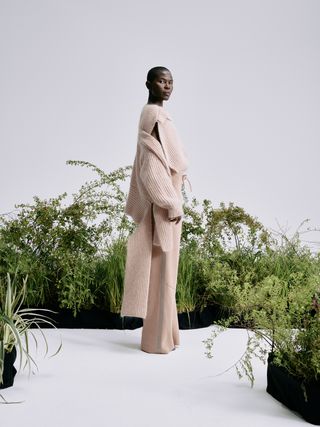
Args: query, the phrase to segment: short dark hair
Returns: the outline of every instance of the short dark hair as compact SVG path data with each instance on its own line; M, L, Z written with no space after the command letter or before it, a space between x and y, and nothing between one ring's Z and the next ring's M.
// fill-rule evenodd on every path
M166 71L170 72L171 71L167 68L163 66L157 66L150 69L147 74L147 80L151 82L157 77L160 72Z

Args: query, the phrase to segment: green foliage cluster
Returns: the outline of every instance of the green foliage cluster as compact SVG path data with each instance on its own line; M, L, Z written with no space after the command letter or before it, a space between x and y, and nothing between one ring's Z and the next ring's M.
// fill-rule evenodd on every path
M228 327L235 324L247 330L248 338L245 351L234 366L240 378L246 376L253 386L254 376L252 368L252 358L257 357L265 363L268 355L272 354L273 363L283 367L290 373L304 382L318 381L320 377L320 264L319 255L314 255L307 249L300 246L299 241L289 241L284 245L273 251L272 258L263 260L263 265L267 264L271 270L255 286L252 282L248 282L243 285L236 281L233 282L232 288L234 295L228 318L220 322L220 326L215 329L210 337L204 341L207 355L210 359L213 355L215 338Z
M72 310L75 316L80 310L95 307L119 314L122 299L127 237L135 227L124 213L125 193L121 187L131 171L129 167L123 168L107 173L89 162L68 160L67 164L88 168L96 174L97 178L85 183L74 196L70 204L65 204L66 193L48 200L41 200L35 196L33 204L23 204L16 206L18 213L11 217L5 216L0 217L0 279L5 279L7 273L15 273L20 281L28 274L28 283L25 301L26 306L42 307L54 309L65 308ZM185 215L183 225L177 287L177 306L179 312L187 312L218 304L230 324L256 325L258 316L263 316L263 304L257 302L258 295L262 298L267 289L274 291L279 288L285 295L308 283L314 283L314 278L319 276L319 258L301 245L296 235L295 240L277 239L256 219L239 207L232 204L215 207L207 199L202 202L185 198ZM248 318L250 310L256 317ZM249 343L254 347L253 338Z
M222 202L218 208L214 208L209 200L204 200L201 205L194 197L191 202L186 204L182 236L182 251L190 246L196 248L197 260L197 271L202 273L200 290L201 296L199 300L200 306L217 304L227 312L233 305L236 296L233 290L235 283L242 287L249 283L257 286L261 277L265 277L266 272L261 269L262 265L257 262L266 254L270 253L274 240L271 235L258 220L247 213L243 209L231 203L227 206Z
M48 355L48 343L45 335L40 326L47 324L54 327L48 314L51 311L46 309L38 310L22 307L27 291L27 282L28 276L24 277L22 283L18 283L15 275L12 280L8 272L4 284L1 277L0 282L0 384L3 384L3 377L5 354L11 352L15 346L20 356L19 369L28 367L30 375L32 366L37 368L37 364L30 352L30 336L38 348L38 340L32 328L36 328L41 332L40 336L44 342L46 351L45 354ZM57 350L51 357L58 353L62 346L62 342Z
M68 194L64 193L55 198L44 200L34 197L34 203L16 205L18 212L14 217L0 216L0 277L5 278L7 273L16 274L19 281L28 274L28 285L25 303L29 306L43 306L56 309L58 306L72 309L75 314L81 309L99 305L98 299L103 293L110 297L107 303L114 309L119 310L119 297L112 294L121 292L121 288L112 290L106 284L106 274L109 278L124 261L110 266L111 257L122 247L122 253L125 257L122 243L132 228L132 224L125 215L123 209L126 196L120 185L129 176L130 167L120 168L108 174L91 163L80 161L67 161L71 165L76 165L89 168L99 176L95 179L85 183L73 197L72 202L66 206L63 202Z
M208 273L209 261L203 255L203 254L197 245L192 241L181 248L178 268L177 289L176 296L178 312L190 312L198 309L202 309L207 306L208 302L205 298L206 292L206 288L208 284Z

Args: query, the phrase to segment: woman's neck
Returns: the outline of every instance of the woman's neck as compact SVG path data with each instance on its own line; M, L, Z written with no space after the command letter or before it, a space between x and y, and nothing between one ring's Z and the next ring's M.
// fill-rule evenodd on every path
M163 107L163 100L159 99L156 98L151 95L149 95L147 104L155 104L161 107Z

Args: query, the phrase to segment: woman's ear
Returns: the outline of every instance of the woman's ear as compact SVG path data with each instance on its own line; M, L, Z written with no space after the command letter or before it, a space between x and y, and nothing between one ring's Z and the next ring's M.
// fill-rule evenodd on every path
M150 90L151 84L151 82L147 80L145 84L146 84L147 89Z

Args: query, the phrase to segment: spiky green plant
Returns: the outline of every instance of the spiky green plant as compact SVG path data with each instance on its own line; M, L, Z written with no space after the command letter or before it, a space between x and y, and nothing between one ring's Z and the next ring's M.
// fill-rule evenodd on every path
M54 327L54 325L48 316L42 312L48 313L51 310L42 309L35 310L31 308L21 308L26 295L28 277L23 278L22 284L17 285L14 277L12 281L8 272L6 283L0 282L0 384L3 380L4 361L5 353L10 353L15 346L17 348L19 356L19 369L28 367L30 374L32 366L37 367L36 362L30 352L30 336L38 347L38 340L33 330L35 328L39 330L43 339L45 346L45 354L48 355L48 343L46 337L41 328L41 324L46 324ZM52 356L58 353L62 346L61 342L57 350Z
M122 300L125 269L127 240L123 238L119 238L113 242L108 249L106 256L100 258L96 261L95 272L95 280L97 292L97 299L101 308L107 309L113 313L120 313Z
M183 246L180 252L178 272L176 297L177 303L177 309L179 313L186 312L188 313L195 310L205 307L206 303L204 295L208 280L207 271L208 260L202 256L200 251L194 242L192 242L188 245Z

